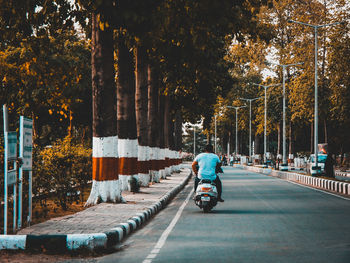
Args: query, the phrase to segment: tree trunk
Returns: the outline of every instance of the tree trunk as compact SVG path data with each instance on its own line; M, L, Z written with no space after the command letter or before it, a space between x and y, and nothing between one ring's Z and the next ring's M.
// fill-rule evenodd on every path
M160 178L165 178L165 153L164 155L165 149L165 142L164 137L165 139L164 133L165 135L164 128L164 122L165 104L165 100L164 95L160 94L159 93L158 109L159 129L158 147L160 148L159 151L158 161L159 163L159 174Z
M136 111L137 133L139 146L138 155L139 160L138 164L139 168L139 174L138 176L142 186L148 186L150 180L149 169L150 171L149 162L149 154L148 131L148 125L147 121L148 117L148 56L147 51L144 46L141 45L136 48L136 95L135 93L136 101Z
M165 173L165 177L171 175L169 160L169 156L170 138L171 134L170 125L170 99L168 95L165 95L164 98L164 145L164 152L165 164L164 162L165 169L164 167Z
M175 156L175 142L174 131L175 127L174 126L174 122L173 117L170 117L169 122L169 144L168 159L169 157L168 163L170 170L170 174L175 171L175 162L174 164Z
M277 126L278 132L277 147L277 155L280 155L281 153L281 121L279 121L277 125L279 126Z
M294 143L292 133L292 122L290 122L289 129L289 154L294 154Z
M72 111L70 109L69 112L69 121L68 132L68 136L71 137L72 133L71 135L72 131L72 119L73 119L72 115Z
M208 131L207 136L207 144L211 144L212 140L210 132L211 128L210 130L212 119L212 117L208 115L204 116L203 126L203 130L204 130Z
M183 122L181 114L181 110L179 109L177 109L175 115L175 125L174 129L175 139L175 150L178 151L182 149L182 124Z
M254 150L255 154L259 154L261 153L260 148L260 140L259 135L256 134L254 140Z
M106 26L103 32L99 27L100 20L98 20L99 14L93 12L92 17L92 51L91 55L92 71L93 126L93 152L92 177L93 181L91 193L85 205L92 205L101 202L117 202L122 201L121 190L119 185L118 168L118 146L117 129L116 96L115 75L113 49L113 30Z
M150 172L153 182L159 182L159 164L158 160L159 148L158 141L159 135L158 108L159 81L158 75L156 69L149 64L148 67L148 117L147 117L149 125L148 133L148 137L150 149L150 158L151 162L150 167Z
M327 128L327 123L325 119L324 122L324 143L328 143L328 139Z
M135 81L133 55L126 44L124 36L118 36L118 80L117 84L118 112L117 116L118 118L118 142L119 164L119 175L122 190L127 190L135 192L138 192L137 181L137 176L138 172L137 168L138 146L136 125L135 106Z
M314 126L312 121L311 123L311 127L310 132L311 130L311 134L310 139L311 137L310 146L310 152L312 155L313 151L314 147L313 148L314 144Z
M177 109L175 115L174 133L175 139L175 171L179 171L181 162L180 152L182 148L182 126L183 120L181 114L181 110L179 109Z
M211 144L211 137L210 130L208 130L207 139L207 144Z

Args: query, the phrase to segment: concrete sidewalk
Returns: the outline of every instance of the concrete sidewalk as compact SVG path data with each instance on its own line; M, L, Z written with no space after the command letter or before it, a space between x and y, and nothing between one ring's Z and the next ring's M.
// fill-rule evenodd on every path
M102 203L84 210L75 214L52 219L26 228L19 231L17 235L0 235L0 249L38 249L44 246L45 250L74 250L84 248L90 249L103 248L108 248L119 242L129 234L138 228L166 205L187 183L191 176L191 170L184 164L179 173L174 173L159 183L146 187L141 188L139 193L123 192L122 195L127 203Z

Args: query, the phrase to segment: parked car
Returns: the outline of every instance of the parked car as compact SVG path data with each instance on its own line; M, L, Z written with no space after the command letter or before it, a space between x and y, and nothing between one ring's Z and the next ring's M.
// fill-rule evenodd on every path
M325 163L327 158L327 154L318 154L318 165L320 168L320 172L317 172L316 168L315 170L315 156L316 155L312 154L306 166L306 170L308 174L313 176L325 174Z

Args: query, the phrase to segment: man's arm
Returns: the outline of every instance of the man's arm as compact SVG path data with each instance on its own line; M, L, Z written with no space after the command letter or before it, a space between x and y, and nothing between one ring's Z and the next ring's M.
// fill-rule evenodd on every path
M220 168L222 165L222 163L220 159L218 157L217 161L216 168Z
M192 164L192 169L196 176L197 174L198 176L198 172L197 168L198 162L196 161L195 160Z
M218 158L218 160L216 166L215 171L220 171L220 166L221 168L222 164Z

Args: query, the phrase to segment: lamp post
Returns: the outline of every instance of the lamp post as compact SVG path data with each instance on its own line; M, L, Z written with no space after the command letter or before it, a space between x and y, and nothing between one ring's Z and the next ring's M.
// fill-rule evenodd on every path
M314 143L315 161L315 165L316 173L319 173L318 160L318 93L317 72L317 66L318 62L317 58L318 48L317 36L318 32L318 28L326 27L328 26L332 26L344 23L344 21L327 24L319 25L314 25L302 22L292 20L288 20L289 23L295 23L314 28L315 42L315 92L315 96L314 117Z
M249 158L250 160L252 156L251 145L252 145L251 140L251 105L252 101L254 101L262 97L257 97L252 99L242 98L239 99L247 101L249 102Z
M238 126L237 122L238 116L238 109L243 108L248 106L245 105L243 106L236 107L232 106L226 106L227 108L231 108L235 109L236 113L236 136L235 140L236 138L235 147L235 153L237 157L238 151Z
M261 85L263 84L252 83L253 85L260 86L264 88L264 164L266 164L267 160L266 161L267 144L266 140L267 134L267 99L267 90L269 87L278 86L281 84Z
M284 64L270 63L268 64L276 65L282 67L283 89L283 128L282 132L283 136L282 142L283 150L282 161L281 170L284 171L288 170L287 158L286 153L286 101L285 82L286 68L290 66L294 66L303 64L303 62L298 62L300 63L288 64Z
M187 124L188 126L193 127L193 153L195 159L196 153L196 128L195 130L196 126L195 124L188 123L190 124Z

